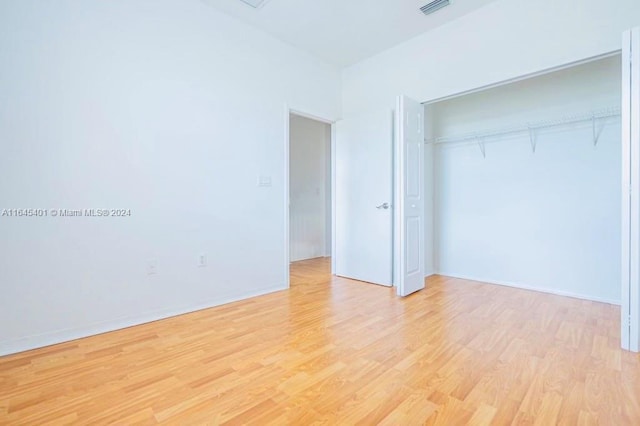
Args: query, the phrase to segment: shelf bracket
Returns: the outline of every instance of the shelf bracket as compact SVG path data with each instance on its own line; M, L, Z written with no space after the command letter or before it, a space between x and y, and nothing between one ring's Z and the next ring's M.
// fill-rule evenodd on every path
M532 153L535 153L536 149L536 143L537 143L535 131L536 130L531 127L528 128L529 133L530 143L532 151Z
M594 147L597 147L598 142L603 130L604 130L604 123L598 130L596 123L597 120L594 114L592 117L592 129L593 143Z
M478 137L476 137L476 140L477 142L483 157L484 158L486 159L486 155L485 146L484 140Z

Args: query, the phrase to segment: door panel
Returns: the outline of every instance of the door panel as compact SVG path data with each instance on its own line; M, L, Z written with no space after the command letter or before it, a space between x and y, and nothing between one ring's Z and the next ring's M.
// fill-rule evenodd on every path
M621 347L634 352L640 351L640 175L640 107L640 50L640 26L624 33L622 47L622 186L622 286L621 309Z
M424 178L424 107L418 102L402 96L398 98L396 112L395 165L395 173L396 183L395 188L394 255L395 263L394 278L398 295L405 296L424 288L425 269L424 265L425 257L425 236L424 227L425 219Z
M335 274L341 276L391 287L393 281L392 200L393 160L393 114L391 110L383 110L340 121L336 125L335 164Z
M413 274L419 272L420 266L420 259L419 255L420 251L419 247L420 243L420 237L422 233L419 219L414 217L408 218L406 223L407 229L406 247L405 251L406 255L406 274Z
M420 193L423 183L421 180L420 172L421 168L419 163L421 160L423 155L421 149L423 145L415 144L411 144L407 146L406 157L407 166L406 169L407 176L406 177L406 192L408 197L420 198Z

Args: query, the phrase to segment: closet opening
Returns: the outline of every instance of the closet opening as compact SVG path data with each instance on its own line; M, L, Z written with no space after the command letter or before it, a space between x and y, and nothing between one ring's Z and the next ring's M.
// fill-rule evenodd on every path
M427 224L425 231L427 275L436 274L528 289L620 305L621 295L621 160L621 58L615 55L519 81L425 105L425 177Z

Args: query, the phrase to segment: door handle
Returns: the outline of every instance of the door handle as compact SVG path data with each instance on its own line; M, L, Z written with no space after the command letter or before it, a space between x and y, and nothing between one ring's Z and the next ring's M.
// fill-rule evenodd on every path
M389 203L386 202L378 206L375 207L378 209L389 209L390 206Z

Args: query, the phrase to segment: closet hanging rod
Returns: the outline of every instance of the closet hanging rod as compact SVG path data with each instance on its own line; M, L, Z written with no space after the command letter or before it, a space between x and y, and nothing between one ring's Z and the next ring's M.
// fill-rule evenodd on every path
M425 138L424 142L428 144L438 144L453 143L469 141L476 141L491 137L502 136L515 133L530 132L540 129L582 122L593 121L605 118L620 116L621 112L620 107L612 107L588 113L566 116L556 119L546 120L528 123L516 126L493 130L463 134L455 136L446 136L429 139Z

